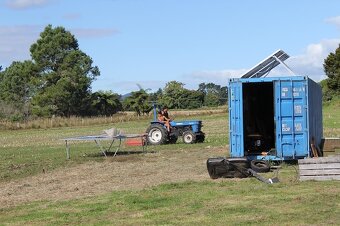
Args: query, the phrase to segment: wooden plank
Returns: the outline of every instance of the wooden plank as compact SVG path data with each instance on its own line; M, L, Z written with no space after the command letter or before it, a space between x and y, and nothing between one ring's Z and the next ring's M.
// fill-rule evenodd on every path
M310 169L340 169L340 163L323 163L319 164L303 164L299 165L299 169L301 170Z
M324 149L323 152L328 152L326 153L331 152L335 152L335 149Z
M322 163L336 163L340 162L340 155L335 155L337 156L323 157L315 158L303 159L299 159L298 161L299 165L302 164L308 164L315 163L313 164Z
M319 157L317 152L316 147L314 143L312 143L310 144L312 152L312 153L314 157Z
M340 148L340 138L336 138L332 137L334 138L327 138L323 139L323 151L326 152L335 152L335 149Z
M326 175L339 175L340 177L340 169L329 169L325 170L300 170L299 174L301 175L299 176L305 176L314 175L316 176L321 175L319 176Z
M340 175L331 175L329 176L302 176L300 177L300 181L313 180L319 181L334 180L340 180Z

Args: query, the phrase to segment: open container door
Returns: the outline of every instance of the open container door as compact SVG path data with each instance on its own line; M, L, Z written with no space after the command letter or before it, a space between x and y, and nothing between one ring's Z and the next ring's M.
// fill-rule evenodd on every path
M243 114L242 87L242 83L236 82L230 79L229 86L228 98L229 104L229 123L230 155L232 157L244 157L244 146L243 139L244 141L243 126Z
M302 77L295 77L294 79L286 80L279 80L275 81L275 101L276 99L275 108L276 130L276 153L277 157L286 160L307 157L308 155L307 114L307 103L306 78Z

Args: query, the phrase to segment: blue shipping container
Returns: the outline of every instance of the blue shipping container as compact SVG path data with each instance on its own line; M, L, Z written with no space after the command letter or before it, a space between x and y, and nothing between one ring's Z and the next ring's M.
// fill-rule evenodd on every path
M229 119L230 141L230 157L246 157L250 159L289 160L310 157L310 144L313 143L320 148L323 135L322 120L322 98L321 87L308 77L298 76L290 77L278 77L250 78L230 79L229 84Z

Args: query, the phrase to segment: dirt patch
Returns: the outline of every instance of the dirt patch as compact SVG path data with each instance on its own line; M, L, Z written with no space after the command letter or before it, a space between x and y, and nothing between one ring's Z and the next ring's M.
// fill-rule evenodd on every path
M13 206L28 202L43 200L55 201L72 199L96 195L119 190L138 190L163 183L178 182L189 180L198 181L209 180L206 168L206 159L213 156L222 156L226 154L227 147L213 148L208 147L200 150L169 150L153 153L148 153L136 156L136 154L123 156L109 157L103 162L90 162L73 167L60 169L50 172L46 172L35 176L29 177L23 179L0 183L0 207L6 207Z

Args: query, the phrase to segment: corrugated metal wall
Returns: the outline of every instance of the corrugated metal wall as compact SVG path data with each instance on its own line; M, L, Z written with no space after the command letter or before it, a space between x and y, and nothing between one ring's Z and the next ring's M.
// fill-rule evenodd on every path
M299 76L293 76L289 77L276 77L241 79L231 79L229 82L229 107L230 157L241 157L246 156L249 158L260 159L264 158L269 159L294 159L308 157L310 152L310 142L313 136L316 145L320 145L322 137L322 98L321 87L316 83L307 77ZM272 82L274 89L274 97L273 98L275 111L273 119L268 118L268 120L275 120L275 145L276 150L275 155L271 154L266 156L250 154L245 150L245 129L249 121L245 120L244 110L248 107L243 105L248 103L243 101L246 97L242 96L244 87L248 87L252 83ZM263 104L258 104L263 108ZM256 119L256 115L254 115L254 120Z
M320 85L310 79L308 79L308 114L309 120L308 118L309 124L309 144L314 137L315 141L315 145L319 146L320 148L323 135L323 131L322 112L322 91Z

